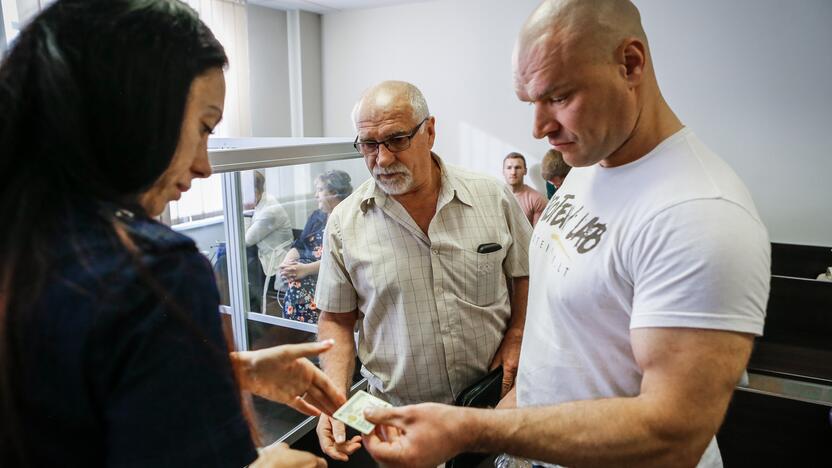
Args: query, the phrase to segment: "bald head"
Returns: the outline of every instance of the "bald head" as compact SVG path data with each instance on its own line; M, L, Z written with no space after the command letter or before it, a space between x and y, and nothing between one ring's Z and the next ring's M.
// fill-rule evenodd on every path
M352 112L352 120L357 129L359 121L377 119L381 114L393 112L410 114L414 123L418 122L428 117L429 111L425 98L417 87L409 83L401 81L384 81L366 90L355 105Z
M570 166L582 167L600 163L607 166L619 165L635 160L681 125L661 95L656 80L639 12L629 0L544 0L524 24L515 47L514 62L515 88L518 98L535 105L535 117L532 134L537 138L547 138L552 146L559 151Z
M606 62L611 61L617 48L628 38L636 38L646 45L647 41L637 8L628 0L544 0L527 20L522 29L515 50L515 54L537 47L549 47L556 46L578 59Z

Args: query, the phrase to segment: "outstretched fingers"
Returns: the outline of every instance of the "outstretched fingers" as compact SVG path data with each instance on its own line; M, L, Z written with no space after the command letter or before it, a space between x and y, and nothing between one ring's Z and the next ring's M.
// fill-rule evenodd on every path
M318 342L282 345L281 349L284 355L287 360L295 359L305 357L312 357L327 351L334 346L334 340L331 339Z
M291 407L297 411L306 415L315 417L320 415L321 411L314 403L310 403L304 400L301 396L298 396L286 403Z
M312 381L307 389L306 400L316 406L324 413L331 415L342 405L346 402L346 397L324 373L317 368L314 368L312 374Z

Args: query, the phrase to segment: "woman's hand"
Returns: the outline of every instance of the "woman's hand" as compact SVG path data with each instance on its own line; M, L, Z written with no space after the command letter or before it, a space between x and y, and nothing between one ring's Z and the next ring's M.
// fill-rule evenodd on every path
M300 257L299 251L293 247L286 254L283 260L280 265L281 267L292 264L297 262Z
M253 468L325 468L327 465L325 460L307 452L290 449L288 445L284 443L279 443L267 447L261 450L259 456L255 462L249 466Z
M296 263L284 266L281 267L280 272L285 281L293 281L300 280L308 276L313 275L318 273L317 262L308 264Z
M331 339L321 342L278 346L254 351L232 352L231 357L237 371L242 388L260 396L285 404L302 413L312 416L319 416L321 412L331 415L347 400L344 393L335 386L330 379L307 358L327 351L335 344Z

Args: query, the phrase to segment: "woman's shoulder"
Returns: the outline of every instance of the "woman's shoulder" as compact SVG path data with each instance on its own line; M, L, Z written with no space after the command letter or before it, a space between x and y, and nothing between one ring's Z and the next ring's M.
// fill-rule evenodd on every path
M196 245L192 239L155 220L143 215L135 213L126 209L121 208L114 211L114 217L119 225L123 227L130 238L143 252L152 253L162 253L170 251L187 250L196 251Z
M109 278L104 284L110 285L106 289L133 282L138 276L149 275L163 281L179 275L191 276L194 281L199 281L199 276L207 276L206 281L210 279L210 266L205 258L198 251L192 239L138 212L119 207L103 206L96 210L77 211L66 219L66 231L54 246L56 273L80 283L102 284L102 278ZM193 274L200 272L204 275Z

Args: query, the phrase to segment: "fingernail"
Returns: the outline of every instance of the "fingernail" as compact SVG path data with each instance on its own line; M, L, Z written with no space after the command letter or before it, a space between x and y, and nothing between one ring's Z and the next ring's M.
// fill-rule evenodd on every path
M323 343L326 344L333 345L335 344L335 340L330 338L330 339L325 340Z
M364 414L365 418L368 417L372 418L375 414L376 410L373 408L368 408L364 410Z
M341 434L338 434L334 436L337 443L344 443L345 441L345 435Z

